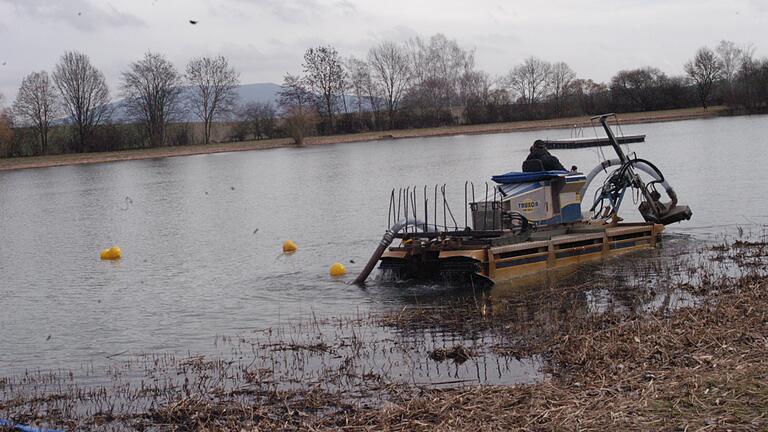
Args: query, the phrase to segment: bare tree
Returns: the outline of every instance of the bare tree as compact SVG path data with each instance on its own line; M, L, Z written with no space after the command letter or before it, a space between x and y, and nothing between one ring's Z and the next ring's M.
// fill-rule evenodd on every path
M411 78L407 54L404 48L392 42L383 42L377 46L370 49L368 55L368 61L371 67L374 78L382 88L387 109L390 128L394 128L395 114L398 108L403 95L407 88Z
M450 40L442 34L436 34L430 38L430 56L431 60L432 76L437 77L443 82L442 91L442 95L443 102L446 107L450 107L457 103L457 99L460 95L460 89L462 77L473 72L474 64L474 50L465 50L461 48L456 40Z
M346 73L350 89L355 97L355 103L358 114L358 118L362 118L364 111L363 104L365 100L366 88L366 84L370 79L370 70L369 65L365 61L353 56L347 59L345 63Z
M685 71L694 83L696 87L699 100L705 111L707 108L707 102L712 94L716 83L723 76L723 65L712 50L706 47L702 47L697 52L693 60L687 62L684 66Z
M561 117L565 109L566 103L571 91L571 85L576 76L575 72L564 62L559 62L552 65L549 80L549 87L552 101L554 105L554 110L557 117Z
M240 117L246 134L251 134L258 140L265 138L270 138L274 136L276 125L276 112L271 103L250 102L241 109Z
M237 104L237 96L236 89L239 84L239 75L222 55L214 58L206 57L195 58L189 62L186 68L186 76L192 87L192 92L190 102L191 111L199 117L204 123L204 144L210 144L211 127L214 120L220 119L231 113Z
M734 86L737 73L742 69L743 65L752 61L755 50L751 44L740 47L731 41L721 40L717 47L715 48L715 52L722 66L722 82L724 97L729 102L734 102L733 97Z
M406 98L409 104L419 108L422 112L431 110L438 118L448 109L458 104L465 105L467 100L463 98L462 87L466 82L468 76L474 74L474 50L463 49L456 40L452 40L441 34L435 34L427 42L417 37L409 40L406 45L410 66L412 78L410 83L411 87Z
M505 119L504 107L510 105L511 103L509 92L504 84L500 84L502 79L496 76L490 84L487 103L486 105L489 112L488 115L490 121L500 121Z
M382 110L382 106L384 101L384 92L381 85L374 77L369 64L366 63L368 67L363 84L363 88L364 94L371 111L371 118L373 127L376 128L381 127L380 114Z
M62 97L63 104L74 124L77 138L77 145L74 151L83 153L87 148L87 143L96 127L108 118L110 111L110 101L109 90L102 72L95 68L87 55L73 51L66 53L62 56L53 73L53 80Z
M488 122L488 106L491 99L491 90L492 80L486 71L467 71L462 77L460 85L460 91L459 95L462 101L464 108L464 116L467 121L471 123L483 123Z
M743 53L741 48L737 47L733 41L721 40L717 47L715 49L721 63L722 69L722 77L729 87L732 83L735 75L740 67Z
M310 90L319 96L319 108L323 115L328 119L331 131L335 131L335 114L338 110L339 101L343 100L343 94L345 86L346 73L341 59L336 49L331 46L322 46L315 48L310 48L305 53L303 67L306 82Z
M316 97L308 89L305 80L296 75L285 74L281 88L278 92L278 104L283 110L292 107L298 107L307 108L313 105Z
M18 95L13 105L13 111L16 117L24 125L32 126L38 135L41 155L48 152L48 134L51 120L58 114L58 102L56 93L46 71L31 73L24 78L18 91Z
M740 67L745 62L749 62L754 61L754 57L756 49L750 42L749 44L743 45L741 48Z
M520 97L530 111L545 95L549 88L550 77L552 66L547 62L534 57L528 57L523 64L514 67L508 74L508 84Z
M461 48L456 40L450 40L444 35L439 33L432 36L427 43L417 37L408 42L412 63L411 67L419 82L432 81L438 81L442 84L439 86L442 93L440 97L446 99L446 104L451 105L453 99L458 93L461 78L465 71L473 69L474 63L474 51Z
M176 68L161 54L148 52L142 59L131 64L129 70L122 74L122 90L128 114L136 121L143 123L149 138L149 142L151 147L162 146L165 142L167 125L171 120L175 120L180 111L180 97L182 90L182 79Z
M749 57L742 62L734 80L735 102L751 111L762 112L768 107L768 57L761 60L752 58L751 53Z
M572 96L574 100L574 104L578 109L580 114L595 114L601 112L605 112L609 110L610 95L610 91L607 85L602 83L597 83L589 79L576 79L571 84L569 92Z
M667 80L667 76L657 68L647 67L637 69L620 71L611 79L611 91L617 100L623 98L629 101L633 106L628 109L639 109L645 111L653 109L661 86Z
M378 82L374 79L370 65L367 61L354 57L350 57L347 61L345 65L347 72L349 87L356 98L355 102L355 106L358 113L358 118L362 121L367 115L370 120L372 128L376 128L377 122L377 115L381 110L381 106L384 99L383 92Z
M299 146L303 146L306 137L315 133L318 117L316 109L312 108L291 107L287 109L282 119L285 132L293 139L295 144Z
M3 95L0 93L0 157L7 157L11 156L13 145L14 136L11 126L12 125L9 113L3 106Z
M288 135L292 137L296 145L303 145L306 136L316 131L317 117L317 113L316 108L313 103L315 99L314 95L308 90L303 79L294 75L286 74L284 77L284 81L278 94L280 108L283 127Z

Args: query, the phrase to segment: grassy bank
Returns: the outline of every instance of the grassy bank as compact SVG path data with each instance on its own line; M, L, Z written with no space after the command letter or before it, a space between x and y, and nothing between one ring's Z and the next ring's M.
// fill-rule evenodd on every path
M291 139L271 139L265 140L204 145L196 145L95 153L71 154L0 159L0 171L8 170L118 161L228 152L257 150L293 146ZM354 134L310 137L306 139L306 145L317 145L408 138L477 134L503 133L561 128L582 127L591 125L588 116L557 119L474 125L467 125L431 128L371 132ZM715 117L725 112L726 107L712 107L705 111L700 108L693 108L673 110L621 114L619 118L623 124L659 122Z

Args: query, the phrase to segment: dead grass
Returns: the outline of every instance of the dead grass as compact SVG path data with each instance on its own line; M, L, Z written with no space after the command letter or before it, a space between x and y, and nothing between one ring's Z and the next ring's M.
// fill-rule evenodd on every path
M126 150L109 152L56 155L0 159L0 171L68 165L110 162L241 151L259 150L294 146L289 138L242 142ZM589 116L582 116L558 119L441 127L370 132L342 135L308 137L304 142L307 146L408 138L500 133L590 126ZM695 108L620 114L621 124L629 124L674 121L719 116L727 109L722 106L716 106L705 111L700 108Z
M383 409L357 411L344 418L320 422L325 427L352 430L692 430L766 430L768 426L768 278L745 278L710 292L711 297L701 306L680 309L668 315L655 314L624 319L611 314L588 317L572 322L562 334L553 338L544 351L552 378L540 384L515 386L477 386L446 390L423 390L419 397L396 400Z

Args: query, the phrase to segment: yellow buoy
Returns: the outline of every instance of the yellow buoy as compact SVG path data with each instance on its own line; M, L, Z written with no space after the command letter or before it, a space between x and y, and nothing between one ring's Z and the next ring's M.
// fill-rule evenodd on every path
M283 244L282 249L283 247L283 252L287 253L291 253L295 252L298 248L298 247L294 241L290 240L286 240Z
M331 276L336 277L342 276L346 274L346 269L344 265L339 262L335 262L337 263L332 264L329 271Z
M122 257L121 249L117 245L107 249L102 250L99 257L103 260L116 260Z

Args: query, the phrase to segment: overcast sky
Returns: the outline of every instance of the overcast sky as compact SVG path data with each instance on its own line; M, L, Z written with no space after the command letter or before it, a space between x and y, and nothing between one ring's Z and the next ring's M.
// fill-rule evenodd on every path
M447 0L136 0L128 1L86 0L0 0L0 92L6 95L6 105L12 99L22 78L31 71L51 70L64 50L76 50L86 53L105 74L115 96L121 70L149 50L165 54L181 70L192 56L222 54L240 71L242 83L281 82L283 74L299 72L303 52L310 47L330 43L343 55L363 56L369 47L383 40L406 40L412 37L442 33L467 48L476 48L476 66L493 74L502 74L531 54L550 61L566 61L579 76L606 82L617 70L652 65L670 74L682 73L682 64L702 45L714 46L721 38L755 46L757 56L764 56L768 47L768 0L541 0L537 1ZM192 26L189 19L200 21Z

